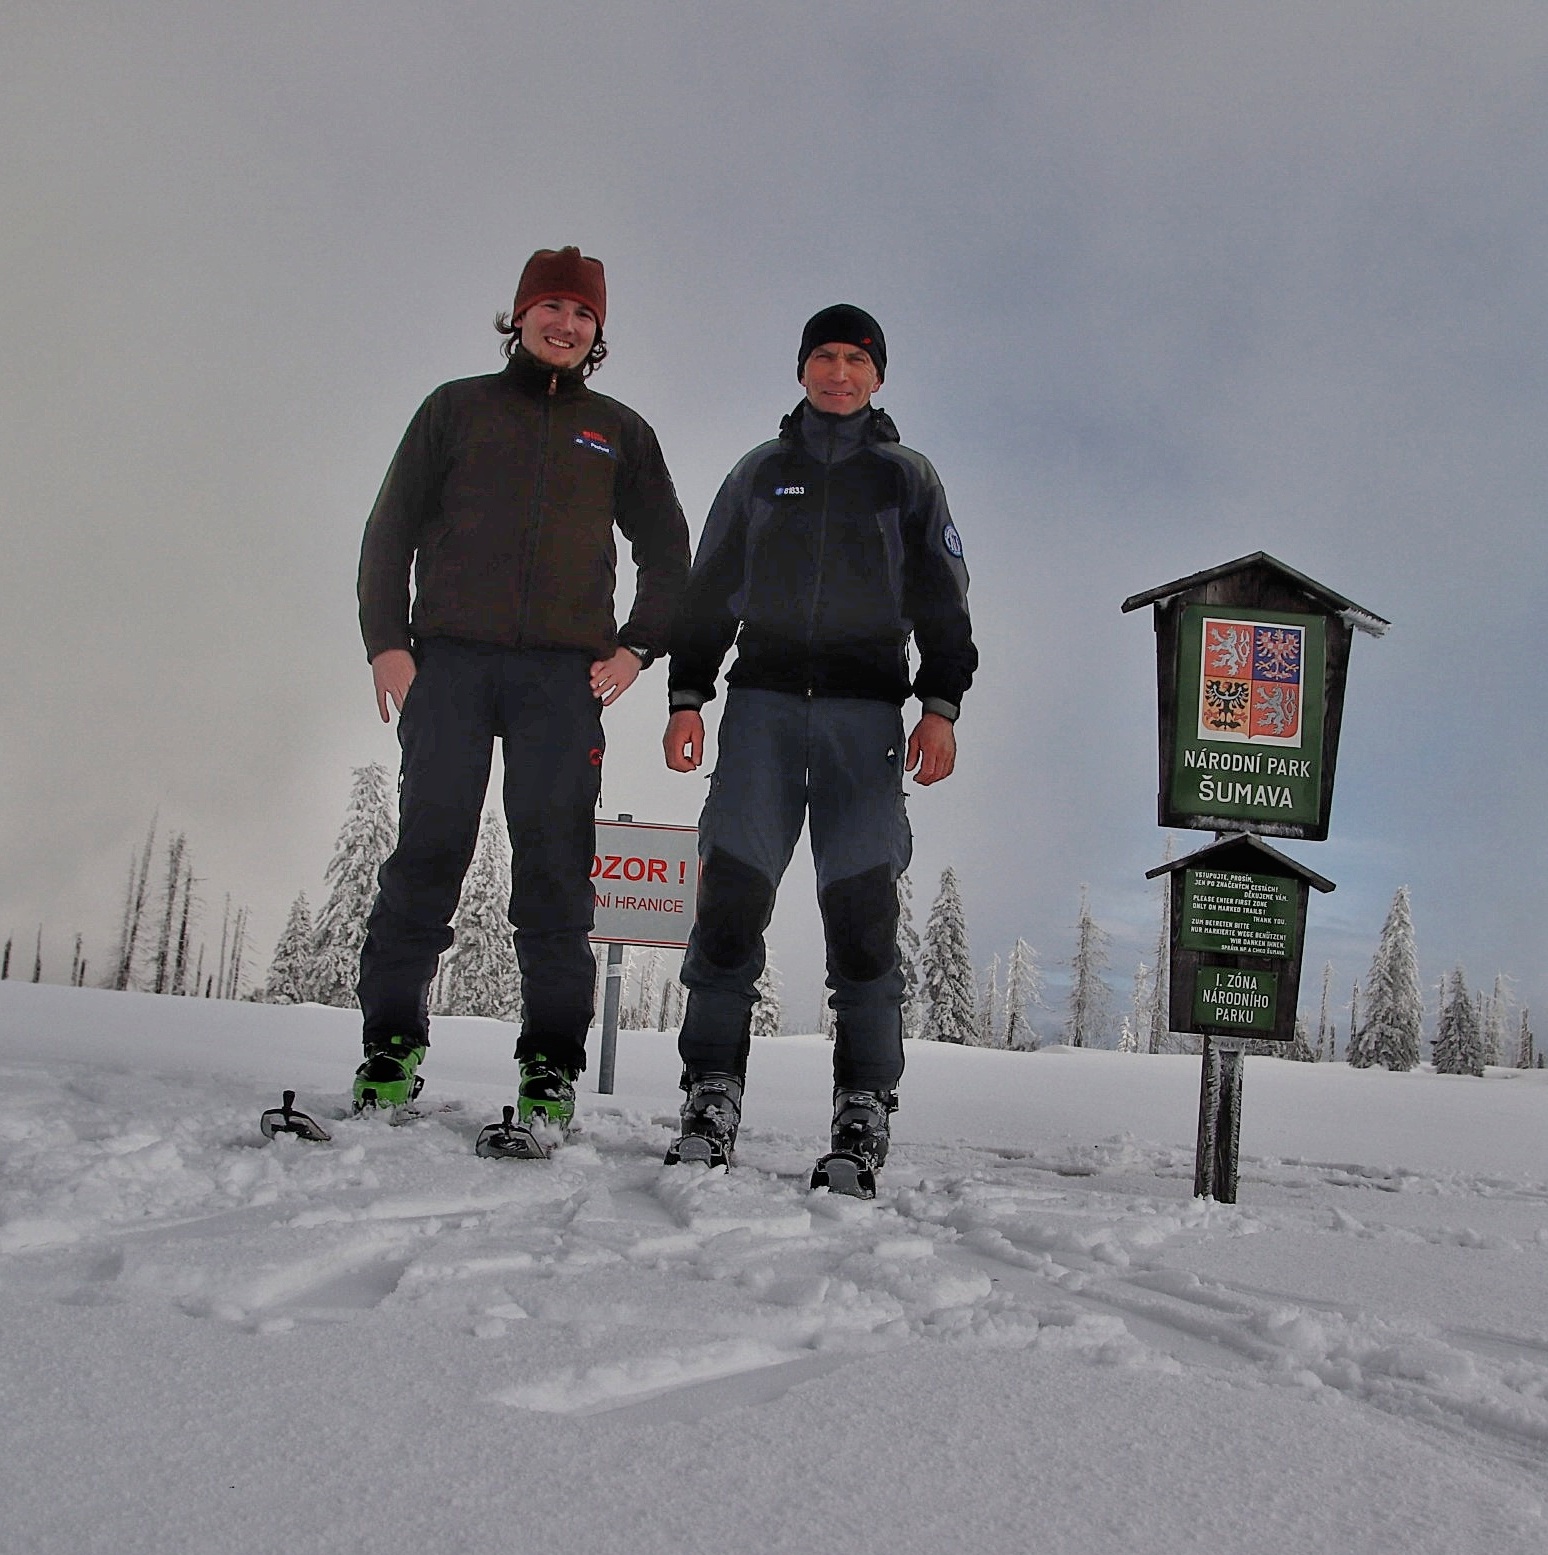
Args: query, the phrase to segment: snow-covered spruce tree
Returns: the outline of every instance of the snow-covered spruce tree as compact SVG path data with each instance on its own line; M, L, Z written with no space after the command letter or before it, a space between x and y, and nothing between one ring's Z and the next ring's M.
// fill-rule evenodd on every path
M1083 883L1076 932L1076 948L1070 962L1072 977L1065 1031L1066 1042L1073 1047L1096 1047L1105 1045L1108 1030L1111 990L1102 975L1107 966L1109 937L1092 918L1089 903L1089 888Z
M1359 1048L1362 1068L1377 1064L1403 1073L1419 1065L1424 1011L1407 886L1399 888L1392 901L1368 975L1362 1025L1351 1037L1351 1051Z
M347 811L325 876L330 893L316 919L314 932L315 998L319 1003L339 1007L355 1007L358 1003L355 991L366 921L376 896L378 870L395 846L395 828L387 769L378 762L354 769Z
M651 1026L657 1005L658 990L661 980L661 953L659 948L649 947L639 964L635 991L630 1010L630 1019L624 1029L645 1030Z
M658 1003L656 1027L658 1031L676 1030L681 1026L686 998L686 991L676 976L670 976L662 982Z
M759 997L752 1010L750 1033L752 1037L777 1037L781 1033L783 1021L780 993L781 982L770 955L755 985Z
M286 923L276 947L263 990L264 1001L277 1004L298 1004L310 1001L313 978L313 925L309 903L303 889L291 905Z
M1442 980L1441 1001L1436 1033L1432 1043L1432 1062L1437 1073L1482 1076L1484 1069L1476 1006L1466 987L1462 969L1459 965L1450 977Z
M1141 959L1134 972L1131 1010L1121 1018L1118 1047L1120 1052L1137 1053L1147 1049L1151 1029L1150 1016L1155 978L1151 968Z
M1345 1060L1350 1066L1361 1068L1370 1067L1374 1061L1358 1038L1361 1031L1360 1006L1360 986L1357 982L1353 985L1350 1004L1349 1038L1346 1045Z
M1027 1011L1029 1006L1041 1007L1043 1003L1043 982L1035 951L1019 936L1012 950L1006 981L1004 1029L1006 1049L1020 1051L1035 1051L1039 1045L1039 1039L1031 1026Z
M1293 1039L1283 1056L1293 1061L1304 1062L1317 1062L1320 1055L1320 1047L1314 1046L1306 1022L1298 1016L1295 1023Z
M1330 1061L1335 1057L1336 1034L1329 1024L1328 1017L1328 1001L1332 971L1331 962L1325 962L1323 974L1316 1047L1319 1061L1325 1056Z
M455 942L445 961L445 981L442 996L443 1009L450 1014L488 1017L510 1021L519 1014L519 972L508 915L511 887L509 845L503 820L490 813L482 821L474 858L465 879L454 924Z
M1152 977L1150 969L1143 960L1138 963L1134 976L1131 1009L1120 1018L1117 1049L1122 1053L1140 1053L1144 1048L1148 1033L1148 1022L1144 1010Z
M923 1012L920 994L920 939L913 920L911 883L906 872L898 877L897 888L899 910L897 933L899 967L903 980L902 1026L904 1038L918 1038L922 1024ZM832 1029L832 1013L830 1009L825 1030Z
M836 1014L829 1001L830 996L825 986L819 1001L818 1033L830 1041L836 1040Z
M1001 1000L999 981L1000 959L996 953L981 982L977 1030L975 1035L976 1045L988 1048L998 1048L1003 1046L1000 1010Z
M1486 1065L1500 1065L1504 1063L1510 1023L1510 1011L1514 1001L1510 979L1502 973L1497 973L1491 993L1485 1002L1482 1035L1484 1061Z
M1143 1032L1148 1052L1155 1054L1174 1051L1178 1046L1170 1033L1170 913L1172 878L1169 873L1158 876L1159 896L1159 920L1154 952L1146 1022ZM1169 862L1173 855L1172 839L1167 837L1163 862Z
M1534 1056L1534 1042L1528 1019L1529 1012L1524 1008L1521 1013L1516 1059L1516 1068L1525 1070L1533 1068Z
M923 1013L920 1034L923 1039L971 1045L977 1028L977 999L976 980L969 950L964 911L954 870L949 865L942 873L938 895L929 915L920 955L920 982Z

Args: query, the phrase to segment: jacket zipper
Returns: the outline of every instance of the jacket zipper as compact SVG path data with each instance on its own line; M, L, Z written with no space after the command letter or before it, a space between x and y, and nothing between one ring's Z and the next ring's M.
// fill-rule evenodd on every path
M550 402L557 385L557 373L551 377L549 389L542 402L541 451L533 497L531 535L528 546L525 575L523 581L521 622L517 638L525 646L529 629L533 587L536 574L536 562L541 529L551 429L551 411Z
M820 512L818 542L812 604L809 614L807 639L808 659L807 667L808 681L806 695L809 700L814 694L812 663L815 651L815 634L824 570L831 473L833 457L836 450L836 426L829 424L827 456L823 469L822 500Z

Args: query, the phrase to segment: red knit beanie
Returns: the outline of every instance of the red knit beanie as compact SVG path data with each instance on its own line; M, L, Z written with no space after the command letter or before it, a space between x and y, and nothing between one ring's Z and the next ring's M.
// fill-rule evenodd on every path
M533 303L552 298L567 299L589 307L596 316L599 335L605 322L606 292L604 268L599 260L582 255L576 246L567 246L559 250L540 249L531 256L522 273L513 305L512 318L519 318Z

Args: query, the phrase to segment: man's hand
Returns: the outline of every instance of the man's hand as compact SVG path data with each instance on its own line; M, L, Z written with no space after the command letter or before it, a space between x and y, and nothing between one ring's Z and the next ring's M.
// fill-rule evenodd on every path
M696 770L702 763L705 740L705 732L701 715L697 710L683 709L670 715L663 741L666 763L672 771L687 773Z
M590 683L592 694L606 706L612 705L635 681L642 669L641 659L628 648L619 647L610 658L593 662L590 667Z
M953 723L938 713L923 713L909 739L906 757L906 770L914 772L914 782L927 786L950 776L954 770L956 743Z
M416 663L411 653L403 649L386 649L370 661L379 713L383 722L390 722L389 700L400 714L408 691L417 673Z

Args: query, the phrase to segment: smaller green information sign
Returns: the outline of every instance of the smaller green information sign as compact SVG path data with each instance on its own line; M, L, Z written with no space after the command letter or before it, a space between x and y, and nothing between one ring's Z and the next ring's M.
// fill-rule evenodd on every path
M1274 973L1205 966L1198 969L1194 995L1194 1017L1199 1024L1220 1031L1271 1031L1276 1024L1277 978Z
M1295 882L1289 878L1228 870L1200 868L1183 870L1183 890L1180 935L1180 947L1195 951L1289 959L1294 955L1298 894Z

